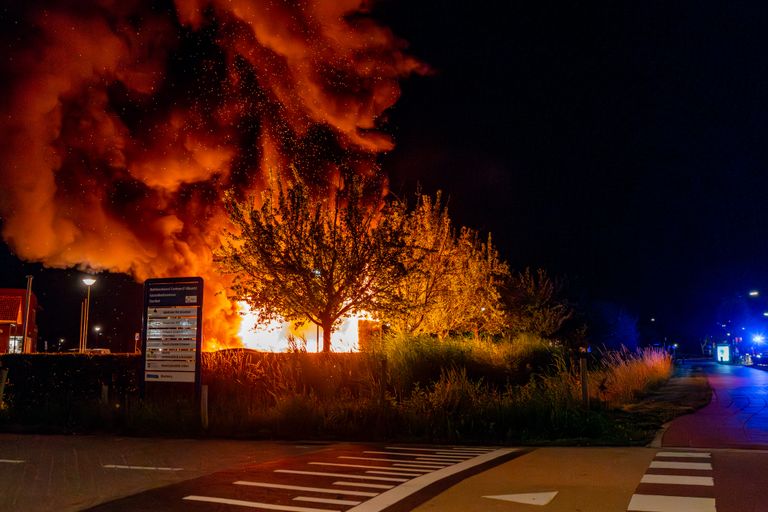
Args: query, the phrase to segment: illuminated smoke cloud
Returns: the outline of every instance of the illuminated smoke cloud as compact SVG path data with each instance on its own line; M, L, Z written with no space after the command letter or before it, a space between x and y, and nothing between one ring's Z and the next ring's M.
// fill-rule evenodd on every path
M365 4L358 0L293 1L243 0L190 0L171 3L123 0L52 0L48 2L8 2L2 70L5 82L2 98L0 205L3 236L19 257L54 267L78 266L133 274L139 281L149 277L200 275L207 279L207 317L219 320L205 324L210 347L214 337L225 344L238 327L234 310L220 292L226 283L212 272L212 252L227 224L219 201L224 189L233 188L243 193L261 188L268 173L292 165L321 191L343 171L376 175L376 154L392 148L392 140L377 129L382 114L398 100L400 78L421 70L419 63L403 53L403 43L365 14Z

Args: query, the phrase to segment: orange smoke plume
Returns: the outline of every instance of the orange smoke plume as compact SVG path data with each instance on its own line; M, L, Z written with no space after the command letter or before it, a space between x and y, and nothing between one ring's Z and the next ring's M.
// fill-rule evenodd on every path
M128 273L138 279L199 274L207 280L206 326L207 339L217 346L237 344L238 310L225 297L226 281L213 272L212 252L228 223L220 203L225 188L244 194L262 188L267 171L292 166L321 191L342 172L377 174L376 155L392 147L392 140L380 131L381 115L398 100L400 79L423 68L403 51L403 43L368 16L362 0L312 0L305 2L238 0L181 0L171 3L130 0L50 0L46 2L22 2L7 8L16 28L1 36L8 54L0 67L6 82L0 105L3 117L0 136L0 211L3 237L20 258L56 267L79 267Z

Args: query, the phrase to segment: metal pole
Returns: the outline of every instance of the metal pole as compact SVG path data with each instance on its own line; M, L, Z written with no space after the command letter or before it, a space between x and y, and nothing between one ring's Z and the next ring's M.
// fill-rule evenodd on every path
M83 351L87 351L88 331L89 313L90 303L90 299L91 285L88 285L87 295L86 299L84 329Z
M30 306L31 296L31 289L33 277L32 275L27 275L27 285L25 301L25 307L24 326L22 351L23 353L27 352L27 346L28 326ZM30 348L29 352L32 352L30 345Z
M80 326L78 352L83 352L83 329L85 317L85 303L84 298L81 302L80 315Z

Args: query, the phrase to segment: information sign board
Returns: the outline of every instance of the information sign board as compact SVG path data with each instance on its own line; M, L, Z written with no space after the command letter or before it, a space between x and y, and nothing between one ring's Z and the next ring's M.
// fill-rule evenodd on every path
M144 286L144 309L143 333L144 382L180 382L200 384L200 355L202 340L203 279L199 277L187 277L183 278L162 278L146 280Z

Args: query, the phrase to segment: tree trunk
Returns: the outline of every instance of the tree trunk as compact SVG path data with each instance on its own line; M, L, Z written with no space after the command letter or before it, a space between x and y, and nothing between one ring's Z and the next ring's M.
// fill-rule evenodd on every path
M331 340L332 328L333 322L329 321L323 321L321 326L323 333L323 346L322 351L325 353L331 353Z

